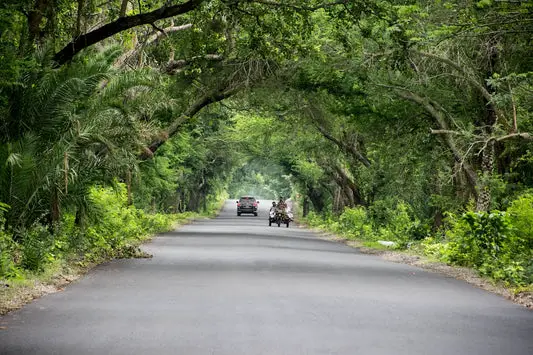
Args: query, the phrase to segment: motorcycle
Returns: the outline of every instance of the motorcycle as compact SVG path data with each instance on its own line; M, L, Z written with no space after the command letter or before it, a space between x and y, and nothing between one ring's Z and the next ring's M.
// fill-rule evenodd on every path
M279 228L282 223L286 225L287 229L288 228L291 221L293 221L293 216L291 212L283 210L277 209L274 210L271 210L269 214L269 226L272 226L272 223L277 224Z

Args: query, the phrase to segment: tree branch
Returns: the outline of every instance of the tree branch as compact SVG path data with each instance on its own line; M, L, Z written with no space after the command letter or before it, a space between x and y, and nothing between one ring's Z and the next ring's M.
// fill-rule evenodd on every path
M122 0L121 6L119 14L119 17L124 17L126 13L127 9L128 1L130 0Z
M162 37L174 32L182 31L187 29L192 28L192 24L188 24L177 26L173 26L162 29L158 29L159 32L157 32L150 36L147 40L145 44L145 45L149 45L157 41Z
M460 135L462 134L456 131L441 129L438 130L432 129L429 131L433 134L447 134Z
M196 115L200 110L209 105L223 100L235 94L238 90L221 90L215 92L210 95L205 95L196 101L182 114L171 123L157 139L156 139L140 154L139 159L144 160L150 159L157 150L171 137L177 133L179 128L189 119Z
M514 133L503 136L493 138L497 141L502 141L507 139L516 138L521 138L527 140L533 140L533 136L530 134L526 132L522 133Z
M182 59L169 61L164 69L167 74L174 74L180 71L184 67L188 65L193 61L201 59L205 60L216 61L221 61L225 58L218 54L209 54L202 56L197 56L187 59Z
M451 136L450 132L455 132L450 130L446 121L442 113L433 106L429 101L429 100L414 93L406 89L396 88L396 90L399 96L405 99L420 105L432 116L440 127L440 132L447 132L443 136L444 141L452 153L455 161L459 163L466 174L469 183L476 198L478 194L477 188L478 182L477 176L473 168L467 163L465 158L459 151L456 146L454 141Z
M62 65L71 60L75 54L90 46L125 30L142 25L155 23L158 20L184 14L194 10L200 6L206 0L190 0L181 4L170 6L164 6L151 12L132 16L122 17L99 28L78 37L65 46L65 47L54 55L54 60L58 65Z
M346 144L342 142L329 133L325 128L320 125L321 124L316 123L315 126L318 130L324 137L332 142L336 145L342 150L351 154L352 155L367 168L371 166L371 162L352 145Z
M411 53L417 54L425 57L434 59L451 67L455 70L464 75L462 77L478 90L488 103L492 106L497 117L503 120L506 118L501 111L495 106L493 102L493 98L489 91L479 82L473 78L459 65L453 61L447 58L439 56L435 54L426 52L412 50Z

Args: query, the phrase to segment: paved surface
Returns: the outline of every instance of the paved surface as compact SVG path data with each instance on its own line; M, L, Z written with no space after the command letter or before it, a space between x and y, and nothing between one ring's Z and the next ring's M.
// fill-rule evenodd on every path
M216 220L198 222L157 238L145 248L154 255L154 259L120 260L102 265L61 292L44 297L0 320L0 354L218 354L222 355L295 354L439 354L522 355L533 354L533 313L496 296L456 280L408 266L385 262L375 257L361 254L345 246L316 239L311 232L293 227L267 227L266 211L261 211L259 217L235 215L234 200ZM267 208L268 201L262 201L263 210Z

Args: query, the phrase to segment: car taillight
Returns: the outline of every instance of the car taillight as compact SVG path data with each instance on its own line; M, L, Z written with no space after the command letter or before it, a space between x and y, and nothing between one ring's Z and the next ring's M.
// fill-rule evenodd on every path
M237 203L237 207L240 207L241 204L239 203Z
M254 201L253 206L257 207L257 203L255 202Z

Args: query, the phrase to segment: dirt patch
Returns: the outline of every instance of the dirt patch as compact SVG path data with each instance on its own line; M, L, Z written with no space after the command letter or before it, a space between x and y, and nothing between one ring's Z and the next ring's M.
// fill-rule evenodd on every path
M414 255L408 252L375 249L363 246L362 242L358 241L348 240L340 236L318 232L321 239L343 243L349 246L357 249L364 254L376 255L388 261L420 267L428 271L443 274L466 282L480 288L499 295L509 300L533 310L533 292L522 292L516 293L511 289L500 284L496 284L489 279L481 276L476 270L468 268L453 266L440 262L433 261L422 255Z
M56 275L50 280L46 282L35 280L30 280L22 282L14 282L4 281L0 282L0 315L19 309L26 304L47 294L58 292L63 290L64 287L84 274L89 268L81 269L74 273L70 274L60 274Z

